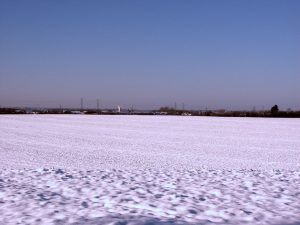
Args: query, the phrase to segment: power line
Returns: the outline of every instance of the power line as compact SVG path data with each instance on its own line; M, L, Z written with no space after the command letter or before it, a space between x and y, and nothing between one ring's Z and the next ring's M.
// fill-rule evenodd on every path
M99 113L100 106L100 102L98 98L97 100L97 112Z

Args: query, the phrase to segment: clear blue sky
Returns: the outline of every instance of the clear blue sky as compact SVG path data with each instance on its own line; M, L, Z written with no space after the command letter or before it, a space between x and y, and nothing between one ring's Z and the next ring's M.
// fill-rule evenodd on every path
M176 101L179 107L184 102L187 108L197 109L210 108L243 109L268 108L277 103L282 110L287 108L300 109L300 0L251 0L225 1L221 0L193 1L158 0L120 1L65 0L33 1L0 0L0 106L42 106L57 107L61 105L68 107L80 106L80 97L84 98L85 106L96 107L96 99L99 98L102 107L131 106L142 109L157 108L161 106L173 106Z

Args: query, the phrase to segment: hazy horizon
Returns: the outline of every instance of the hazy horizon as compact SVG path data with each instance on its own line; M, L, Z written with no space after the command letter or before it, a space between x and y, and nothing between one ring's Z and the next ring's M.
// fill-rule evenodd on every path
M80 107L80 98L84 98L84 107L96 108L96 100L100 98L100 108L114 108L118 105L124 108L155 109L164 106L173 107L176 101L178 108L182 108L182 102L187 109L208 109L250 110L254 107L258 110L269 109L276 103L282 111L288 108L300 110L300 0L233 1L105 1L19 1L1 0L0 8L0 106L55 107Z

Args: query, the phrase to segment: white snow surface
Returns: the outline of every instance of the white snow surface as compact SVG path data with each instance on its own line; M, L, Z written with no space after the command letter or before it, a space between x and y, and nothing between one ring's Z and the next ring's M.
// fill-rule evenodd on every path
M206 224L284 224L294 225L300 222L300 119L190 117L154 116L102 116L66 115L0 115L0 224L89 224L126 224L130 225L171 224L177 225Z
M293 169L300 167L300 119L242 118L186 117L170 116L94 116L72 115L19 115L17 116L0 116L0 156L2 168L22 168L57 167L70 169L147 168L164 168L168 169L173 168L197 169L205 167L216 169Z

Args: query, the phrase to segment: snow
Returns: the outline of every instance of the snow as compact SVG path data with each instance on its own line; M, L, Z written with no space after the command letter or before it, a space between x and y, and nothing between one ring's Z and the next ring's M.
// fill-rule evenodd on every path
M300 119L190 117L154 116L96 116L74 115L6 115L0 117L0 224L162 224L292 224L300 221L300 183Z
M30 168L57 167L69 169L102 169L117 168L121 169L132 168L176 168L197 169L205 167L216 169L293 169L300 167L300 119L271 119L237 118L189 117L149 116L97 116L69 115L20 115L16 116L0 116L0 157L2 161L0 168Z

